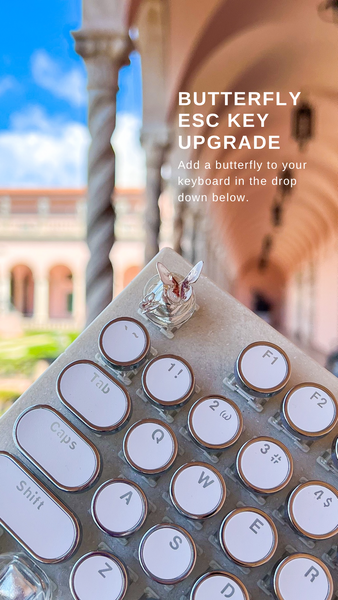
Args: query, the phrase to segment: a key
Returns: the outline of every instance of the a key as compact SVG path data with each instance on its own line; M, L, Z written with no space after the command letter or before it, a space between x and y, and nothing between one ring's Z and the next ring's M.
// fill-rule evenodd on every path
M150 338L147 330L142 323L133 318L127 317L122 317L113 320L106 324L99 335L99 349L105 361L116 369L129 371L139 367L146 361L150 353Z
M178 445L176 437L174 433L168 425L157 419L145 419L133 424L126 433L123 443L123 449L124 455L127 461L135 470L148 475L154 475L164 472L171 467L176 458L178 450Z
M231 600L249 600L249 595L243 583L233 574L222 571L214 571L202 575L195 583L191 591L190 598L189 600L222 600L225 598L231 598Z
M153 527L142 538L139 549L139 557L140 563L143 569L148 576L159 583L170 585L180 582L190 575L195 565L196 559L196 549L194 541L187 531L178 525L161 524Z
M199 399L194 403L189 412L188 419L188 428L192 437L198 445L207 450L218 451L229 447L235 443L241 435L243 428L243 419L240 411L234 402L222 396L217 396L213 395Z
M297 486L293 491L288 498L287 509L287 513L291 523L298 532L307 537L313 539L327 539L332 537L338 533L338 491L330 484L319 481L310 481Z
M276 527L271 519L267 514L260 510L252 507L248 508L245 507L234 510L225 517L220 529L220 543L226 555L237 564L246 567L254 567L262 565L271 559L276 550L278 542L278 535Z
M116 557L109 553L100 551L101 552L90 552L78 560L71 571L70 580L70 588L72 595L75 600L122 600L126 593L128 585L128 578L126 569L120 560Z
M164 408L174 408L182 406L190 399L194 391L195 383L194 375L191 366L183 359L174 355L163 355L154 358L147 364L143 372L142 379L142 383L143 389L147 397L154 403Z
M128 393L124 386L114 379L103 369L93 362L88 360L79 360L68 365L60 374L57 384L57 391L61 402L92 430L99 432L111 432L119 430L129 419L131 411L131 401Z
M106 482L98 488L93 498L91 510L94 520L100 529L114 537L122 537L130 535L140 529L144 523L147 515L148 505L146 497L142 489L134 482L123 479L115 479Z
M311 383L302 383L292 388L285 396L282 403L282 417L288 429L295 433L300 437L311 438L321 437L329 433L336 425L338 421L338 405L336 400L329 390L319 384Z
M293 472L293 460L291 455L287 448L280 442L269 437L259 437L248 441L242 446L237 455L236 460L236 467L237 473L241 480L249 489L264 495L275 493L283 489L290 482Z
M333 596L333 581L329 570L325 564L315 556L297 553L283 559L277 566L274 571L273 582L273 588L277 600L331 600Z
M285 386L290 378L291 372L290 362L285 352L279 347L269 342L260 341L251 344L242 350L237 359L235 366L234 374L237 382L243 390L258 397L269 397L281 391Z
M100 456L96 448L87 438L56 410L46 405L37 405L23 412L18 418L14 427L14 439L20 451L48 478L60 489L70 492L76 492L86 488L94 483L100 472Z
M0 524L36 559L44 563L57 563L67 559L73 554L79 543L80 532L77 520L66 507L15 458L6 452L0 452L1 491L0 496Z
M173 476L170 485L170 497L176 509L185 516L192 519L204 519L213 516L219 512L223 506L226 498L226 485L220 473L213 467L204 463L195 462L197 463L188 463L179 468Z

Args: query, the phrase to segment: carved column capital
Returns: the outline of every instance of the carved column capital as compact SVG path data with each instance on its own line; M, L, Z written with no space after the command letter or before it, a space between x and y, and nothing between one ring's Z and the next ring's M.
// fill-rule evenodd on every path
M101 30L96 30L82 29L72 33L75 40L75 49L78 54L83 57L85 61L102 56L110 58L112 61L117 62L120 66L128 62L128 57L133 48L133 42L127 34Z

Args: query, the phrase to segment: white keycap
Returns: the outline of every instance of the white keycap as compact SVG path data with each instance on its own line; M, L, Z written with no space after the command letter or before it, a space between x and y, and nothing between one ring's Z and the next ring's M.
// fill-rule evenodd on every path
M299 435L307 437L319 437L327 434L334 428L338 421L338 408L337 401L327 389L317 384L309 383L304 383L293 387L286 395L282 404L282 410L283 416L288 426Z
M290 495L287 508L289 517L293 525L299 532L307 537L314 539L326 539L338 534L338 491L332 486L326 483L318 481L310 481L298 486Z
M105 532L114 537L121 537L129 535L140 529L145 521L147 514L147 500L145 495L141 488L133 482L122 479L115 479L104 483L96 492L93 498L92 505L92 515L97 525Z
M152 475L166 471L172 465L176 458L178 449L178 445L175 435L169 426L162 422L156 419L145 419L136 423L129 429L124 438L123 447L124 455L129 464L139 472Z
M222 523L220 531L220 543L225 553L235 562L240 565L247 567L252 567L259 566L267 562L274 555L278 542L278 537L277 530L273 522L269 516L258 509L252 508L239 508L229 513Z
M188 417L188 426L190 434L199 445L207 449L214 450L221 450L230 446L236 442L241 434L243 429L243 419L240 411L232 401L222 396L209 396L198 400L191 408Z
M305 554L293 554L280 562L275 571L273 583L276 596L278 600L331 600L333 595L333 584L332 577L328 569L321 560L313 556Z
M269 494L277 492L283 489L289 482L293 473L293 460L291 455L287 448L280 441L267 437L259 437L248 441L242 446L237 455L236 462L237 473L244 484L249 488L257 492L264 494Z
M196 548L193 540L186 530L176 525L162 524L150 529L144 536L141 541L139 549L139 558L141 566L149 577L160 583L167 584L173 584L183 580L191 573L195 565L196 559Z
M226 572L218 571L214 571L201 576L194 585L191 591L190 600L221 600L225 598L231 598L231 600L249 600L249 595L244 585L235 575Z
M15 458L4 452L0 452L1 491L0 496L0 522L35 559L45 563L57 563L70 557L76 549L79 542L79 527L75 518L65 506L53 495Z
M164 355L155 358L148 363L143 372L142 379L142 383L145 394L155 403L167 408L171 408L185 404L190 398L194 390L195 382L194 376L190 365L183 359L174 355Z
M127 317L115 319L106 324L102 330L99 337L99 348L105 360L116 368L124 370L130 370L139 366L146 360L150 350L150 340L149 335L144 325L135 319Z
M172 502L179 512L192 519L202 519L210 517L216 514L223 507L226 497L226 488L225 483L221 475L215 468L203 463L188 463L179 468L174 475L170 484L170 494Z
M122 600L126 594L127 588L127 572L121 561L111 554L104 552L91 552L79 559L73 568L70 577L70 589L75 600Z
M241 352L236 362L235 369L235 375L240 385L244 385L250 391L255 395L262 396L269 396L279 392L285 386L289 379L291 371L289 359L283 350L277 346L268 342L261 341L249 345Z
M93 444L76 429L57 411L50 406L38 405L27 410L19 416L14 428L14 439L22 453L58 487L68 492L81 490L91 485L99 475L100 469L100 456Z
M123 426L130 416L131 408L131 402L127 390L116 380L109 376L107 372L90 360L79 360L68 365L61 373L58 379L57 389L61 402L91 429L101 432L109 432L117 430Z

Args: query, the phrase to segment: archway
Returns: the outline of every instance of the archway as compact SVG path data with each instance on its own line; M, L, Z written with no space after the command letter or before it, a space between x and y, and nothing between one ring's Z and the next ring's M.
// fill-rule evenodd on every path
M49 318L56 319L69 318L72 316L73 308L73 278L71 270L66 265L57 265L49 270Z
M19 264L13 267L10 275L11 279L10 284L10 298L12 306L25 317L32 317L34 310L34 280L32 270L26 265Z

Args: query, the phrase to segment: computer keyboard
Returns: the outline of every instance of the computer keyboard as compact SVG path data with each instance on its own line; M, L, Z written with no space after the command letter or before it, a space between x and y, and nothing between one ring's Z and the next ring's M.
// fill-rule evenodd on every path
M139 309L160 305L160 286L148 283L155 276L158 259L171 272L186 276L189 270L187 262L170 249L163 250L3 416L0 426L0 599L13 600L167 600L273 600L332 600L338 590L338 453L337 432L338 410L338 380L286 339L202 275L197 282L198 268L184 285L193 282L198 308L194 313L191 295L183 315L177 314L177 330L166 330Z

